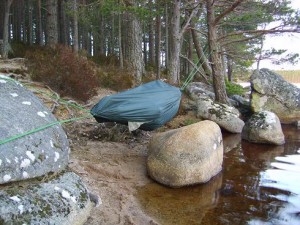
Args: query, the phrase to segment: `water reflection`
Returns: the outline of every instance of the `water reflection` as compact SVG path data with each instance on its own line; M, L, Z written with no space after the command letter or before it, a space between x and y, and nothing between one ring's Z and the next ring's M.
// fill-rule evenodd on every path
M175 189L168 188L156 183L151 183L141 188L138 192L138 197L146 212L156 220L159 224L170 225L201 224L202 219L207 211L217 205L219 197L217 191L221 188L222 182L222 175L220 174L212 179L211 181L204 185L199 185L185 188Z
M240 147L241 143L241 135L239 134L232 134L225 132L223 132L223 141L224 153L226 153L230 151L239 147Z
M197 224L222 224L226 225L237 224L272 224L279 225L292 224L290 225L300 224L300 132L296 127L288 126L283 126L283 130L286 138L286 144L282 146L262 145L241 141L240 136L227 134L223 135L225 156L224 157L223 170L214 180L206 184L188 188L174 189L167 188L155 183L152 183L141 188L138 192L138 197L145 211L158 222L163 225L174 224L188 225Z

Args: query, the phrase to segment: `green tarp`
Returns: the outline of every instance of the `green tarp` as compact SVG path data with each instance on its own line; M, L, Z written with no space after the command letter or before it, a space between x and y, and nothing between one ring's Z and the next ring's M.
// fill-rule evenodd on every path
M132 89L109 96L103 98L91 109L91 113L98 122L105 122L110 121L125 124L132 122L138 122L139 126L141 123L140 129L145 130L153 130L163 125L175 116L179 108L181 97L181 92L179 88L170 85L161 81L157 80L142 85Z

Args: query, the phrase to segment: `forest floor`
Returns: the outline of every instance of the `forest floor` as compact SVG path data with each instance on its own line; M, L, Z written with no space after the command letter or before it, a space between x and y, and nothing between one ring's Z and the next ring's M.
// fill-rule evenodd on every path
M89 190L100 198L98 207L94 207L85 225L115 225L119 224L130 225L138 225L142 224L149 225L159 224L155 219L150 216L144 211L137 194L139 190L148 184L155 182L147 176L146 162L147 152L148 150L147 145L153 133L182 126L187 122L196 120L193 115L180 115L158 131L149 132L141 131L134 133L129 132L127 126L119 125L112 123L97 123L94 118L90 118L63 125L69 139L71 149L69 167L73 171L83 179ZM25 71L22 59L14 60L0 61L0 73L5 73L17 79L36 94L52 111L55 116L59 119L63 119L80 116L87 113L79 110L59 101L57 93L56 93L44 84L31 81ZM98 95L93 97L85 107L88 110L104 96L114 93L113 91L102 88L98 88ZM57 96L57 99L50 98L49 96Z

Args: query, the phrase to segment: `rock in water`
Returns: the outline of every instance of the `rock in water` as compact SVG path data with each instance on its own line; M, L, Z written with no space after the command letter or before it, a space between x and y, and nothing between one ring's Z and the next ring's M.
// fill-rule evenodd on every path
M252 75L250 80L252 89L251 94L251 107L254 112L264 111L265 110L274 112L279 118L282 123L290 123L295 122L300 120L300 89L284 80L280 75L273 72L267 69L262 69L260 70L256 70Z
M215 122L205 120L188 126L158 134L152 137L149 146L149 151L147 161L147 167L149 175L158 182L171 187L178 187L200 183L204 183L210 180L214 176L220 172L222 168L223 158L223 149L222 136L220 128Z
M65 133L59 124L48 128L25 136L0 145L0 184L19 180L23 180L44 175L50 172L59 172L67 166L69 157L69 144ZM52 123L57 121L50 111L43 105L39 99L17 82L4 76L0 76L0 98L1 102L0 113L0 142L16 135L24 134L29 131Z
M51 224L56 225L68 225L72 224L76 225L83 224L89 215L92 205L90 201L88 192L81 179L74 173L68 172L56 178L52 179L47 182L33 184L32 182L28 183L24 182L22 186L8 187L0 189L0 224L14 224L47 225Z
M250 142L266 144L270 144L281 145L285 143L285 139L284 135L282 131L281 124L278 117L272 112L266 111L262 111L252 115L252 116L246 123L243 130L242 134L242 138L249 141Z

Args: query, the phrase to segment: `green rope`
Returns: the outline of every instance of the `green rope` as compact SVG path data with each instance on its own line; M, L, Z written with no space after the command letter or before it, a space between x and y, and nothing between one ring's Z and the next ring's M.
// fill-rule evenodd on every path
M10 142L28 135L41 131L53 126L60 124L77 121L86 118L93 117L91 116L93 115L89 114L84 116L74 118L57 121L53 122L37 128L30 130L26 132L9 137L2 140L0 140L0 145ZM71 103L60 98L56 100L64 103L65 104L69 105L86 112L89 113L91 112L78 104ZM16 83L20 84L22 84L17 81L9 77L1 76L0 75L0 79L16 82ZM37 90L34 90L39 93L50 97L53 98L53 94L52 96L47 94L47 93Z
M53 126L56 125L71 122L79 120L86 118L92 117L92 115L87 115L85 116L74 118L63 120L53 122L45 125L28 131L21 134L18 134L5 139L0 141L0 145L10 142L28 135L38 132Z
M205 63L203 61L198 67L198 65L202 58L202 55L201 57L198 61L193 69L190 73L187 78L182 85L180 89L182 91L186 90L185 89L190 83L193 79L195 75L198 71L198 70L200 67L201 66ZM210 53L209 52L208 57L212 54ZM204 52L207 50L205 47Z
M197 70L195 68L195 67L194 67L190 74L189 74L187 78L184 82L180 89L183 91L184 89L185 91L185 89L194 77L197 72ZM198 65L200 61L200 58L198 62L197 61L196 68L197 67L199 68L202 64L198 67Z
M72 103L61 98L56 99L60 102L65 103L63 104L69 105L73 107L82 110L80 111L84 111L88 113L90 112L90 111L86 109L82 106L77 103ZM50 95L46 93L36 89L34 89L34 91L43 95L46 96L50 97L50 98L54 99L53 95ZM31 86L29 85L28 85L26 86Z
M0 80L5 80L17 83L17 84L21 84L19 82L12 78L8 77L4 75L0 75Z

